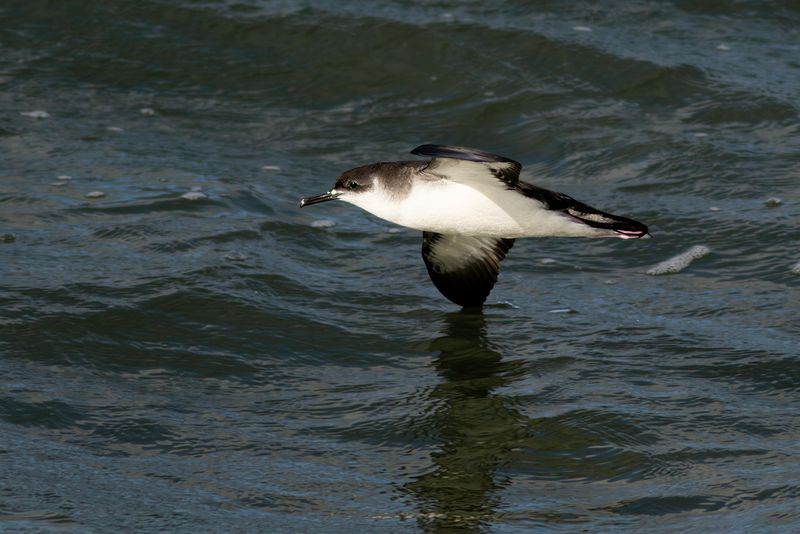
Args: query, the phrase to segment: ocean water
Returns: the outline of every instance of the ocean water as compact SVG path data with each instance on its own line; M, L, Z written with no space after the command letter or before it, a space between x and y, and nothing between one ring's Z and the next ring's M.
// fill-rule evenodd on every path
M407 0L352 1L166 0L4 0L0 5L0 531L341 532L787 532L800 530L800 107L800 8L795 1L496 2ZM648 224L655 238L641 241L558 239L518 240L483 311L461 311L436 292L419 257L421 238L340 202L298 209L298 198L323 192L348 168L377 161L404 160L422 142L476 146L523 162L523 179Z

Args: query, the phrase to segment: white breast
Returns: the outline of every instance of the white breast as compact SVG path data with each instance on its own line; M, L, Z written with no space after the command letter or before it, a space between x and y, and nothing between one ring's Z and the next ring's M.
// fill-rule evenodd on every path
M500 184L479 190L464 184L443 179L439 180L416 180L407 196L400 198L393 197L379 185L371 192L342 198L381 218L397 224L419 230L448 234L511 238L545 236L597 236L597 230L576 222L559 213L545 209L539 201L527 197Z

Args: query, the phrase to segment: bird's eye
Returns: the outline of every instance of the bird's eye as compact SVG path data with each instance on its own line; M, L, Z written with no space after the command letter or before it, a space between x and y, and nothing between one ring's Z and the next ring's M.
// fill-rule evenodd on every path
M352 181L347 184L347 187L352 190L357 189L359 186L358 182Z

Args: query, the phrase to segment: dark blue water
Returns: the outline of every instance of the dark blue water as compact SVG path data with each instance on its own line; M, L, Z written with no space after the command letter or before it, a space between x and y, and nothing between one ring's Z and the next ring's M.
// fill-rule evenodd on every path
M0 6L0 530L16 531L511 532L789 532L799 529L800 459L800 231L800 11L794 2L380 2L140 1L97 2L6 0ZM325 192L344 169L376 161L409 159L408 150L427 142L476 146L523 162L523 179L647 223L656 238L646 241L558 239L518 240L482 313L460 312L431 286L419 254L420 237L339 202L298 210L299 197ZM663 276L646 272L695 245L709 252Z

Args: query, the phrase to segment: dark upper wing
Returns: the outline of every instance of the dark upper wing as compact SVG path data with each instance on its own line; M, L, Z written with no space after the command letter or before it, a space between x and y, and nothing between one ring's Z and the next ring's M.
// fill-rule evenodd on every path
M478 187L487 185L486 182L513 187L519 180L521 164L511 159L472 148L442 145L422 145L412 150L412 154L431 157L433 158L424 171L444 178Z
M462 307L481 306L484 302L495 284L500 268L500 263L514 243L514 239L439 234L432 232L423 232L422 255L430 277L434 284L445 297Z
M487 163L496 162L502 162L513 163L519 165L519 163L508 158L473 148L457 146L425 144L419 146L411 151L412 154L433 157L440 157Z

